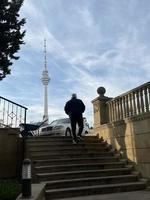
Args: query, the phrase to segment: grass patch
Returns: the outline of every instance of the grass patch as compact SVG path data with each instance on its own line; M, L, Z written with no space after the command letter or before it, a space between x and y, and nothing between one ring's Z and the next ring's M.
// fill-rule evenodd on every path
M0 180L0 199L5 200L15 200L17 196L21 193L21 186L19 182L15 179L7 180L9 179L2 179L4 180Z

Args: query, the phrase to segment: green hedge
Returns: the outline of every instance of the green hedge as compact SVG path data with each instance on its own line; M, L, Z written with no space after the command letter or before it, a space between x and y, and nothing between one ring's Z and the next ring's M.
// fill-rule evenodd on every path
M21 186L18 181L13 179L9 180L7 179L3 179L5 180L0 180L0 199L5 200L15 200L17 196L21 193Z

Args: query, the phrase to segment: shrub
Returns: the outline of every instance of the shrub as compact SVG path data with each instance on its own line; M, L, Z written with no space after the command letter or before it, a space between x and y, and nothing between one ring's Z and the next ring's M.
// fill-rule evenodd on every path
M5 200L15 200L17 196L21 193L21 186L17 180L15 178L15 180L13 179L9 180L7 179L3 179L5 180L0 180L0 199Z

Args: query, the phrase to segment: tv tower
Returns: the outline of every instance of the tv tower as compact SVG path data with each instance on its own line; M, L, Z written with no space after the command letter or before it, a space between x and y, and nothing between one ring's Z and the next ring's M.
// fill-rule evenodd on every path
M46 43L46 39L44 39L44 69L42 73L42 78L41 78L44 88L44 111L43 120L47 120L46 122L48 123L49 118L48 115L48 95L47 91L48 87L48 82L49 84L50 78L48 73L47 64L47 58Z

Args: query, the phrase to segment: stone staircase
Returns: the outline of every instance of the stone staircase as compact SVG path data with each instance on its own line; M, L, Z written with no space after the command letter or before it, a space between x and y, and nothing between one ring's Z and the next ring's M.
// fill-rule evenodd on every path
M65 198L109 193L131 191L144 189L146 186L146 182L139 178L139 174L133 170L132 166L127 164L126 160L120 158L120 155L113 151L113 149L107 143L100 139L96 136L85 136L84 141L77 144L72 144L72 141L70 137L57 136L55 137L50 137L32 137L26 139L26 143L27 155L31 158L33 165L32 166L33 171L34 179L39 181L46 182L46 186L45 193L47 200L54 199L58 199Z

